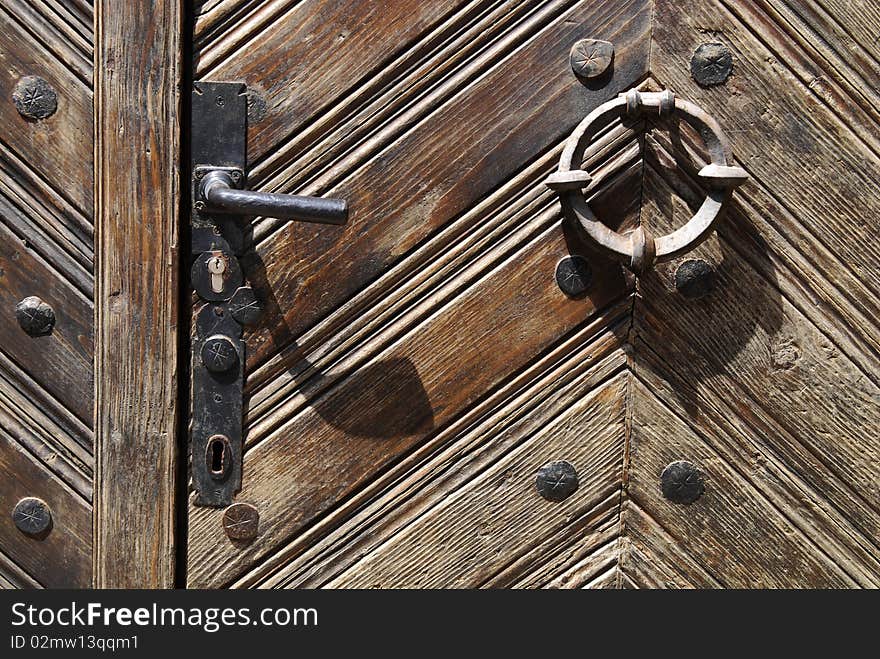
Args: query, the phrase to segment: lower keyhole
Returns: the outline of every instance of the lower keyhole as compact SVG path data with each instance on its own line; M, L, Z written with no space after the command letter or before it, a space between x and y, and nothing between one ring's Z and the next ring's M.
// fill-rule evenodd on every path
M222 475L224 471L225 442L219 439L217 439L212 442L210 451L211 461L211 473L216 476Z

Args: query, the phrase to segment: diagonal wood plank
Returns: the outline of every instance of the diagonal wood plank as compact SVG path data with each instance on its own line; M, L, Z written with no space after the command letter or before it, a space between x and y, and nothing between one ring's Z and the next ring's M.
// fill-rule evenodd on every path
M37 75L48 81L58 95L57 111L47 119L37 122L30 121L21 116L10 101L0 104L0 121L10 128L2 133L2 141L22 158L57 192L69 200L86 216L91 216L93 199L91 186L83 184L83 172L92 172L92 100L91 89L68 69L53 55L43 48L22 48L20 44L28 42L28 36L6 10L0 8L0 97L11 100L14 87L22 76Z
M413 504L413 497L418 497L422 506L434 505L448 490L459 486L468 470L447 468L470 454L492 451L501 454L510 441L539 430L542 423L542 411L561 411L583 389L590 389L611 377L625 365L618 350L625 329L623 318L630 309L628 299L593 318L590 323L562 341L440 432L425 445L379 478L273 557L237 582L236 587L248 585L296 587L320 585L339 568L355 561L394 529L425 508Z
M258 248L259 268L265 272L265 288L278 300L284 300L281 319L267 319L267 323L284 323L287 339L280 343L265 329L251 339L256 349L249 351L249 366L257 366L359 291L461 213L468 210L552 144L557 144L586 111L614 92L639 83L646 69L650 8L646 2L635 0L613 8L579 4L532 37L517 53L518 67L497 67L376 156L329 192L350 202L353 212L345 230L293 226ZM586 31L604 32L619 45L614 76L605 90L587 90L562 67L553 68L548 75L535 82L531 70L544 70L547 61L565 61L570 44Z
M528 552L545 537L563 532L573 519L581 517L611 494L616 505L621 476L624 436L623 390L626 375L621 375L564 410L560 416L548 419L545 427L498 460L476 465L475 473L463 487L449 493L438 506L426 512L327 585L331 587L473 587L484 583L510 561ZM544 463L562 459L572 463L578 471L580 482L579 490L559 504L543 500L534 490L534 474Z

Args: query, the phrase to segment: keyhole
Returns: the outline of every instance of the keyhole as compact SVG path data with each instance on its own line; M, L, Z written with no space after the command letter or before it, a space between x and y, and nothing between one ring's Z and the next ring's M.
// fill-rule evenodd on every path
M209 474L212 479L216 481L223 481L231 474L232 460L231 448L229 439L224 435L218 434L210 437L206 446L205 455L205 463Z
M219 475L223 472L225 445L222 440L217 439L212 442L211 449L211 468L212 474Z

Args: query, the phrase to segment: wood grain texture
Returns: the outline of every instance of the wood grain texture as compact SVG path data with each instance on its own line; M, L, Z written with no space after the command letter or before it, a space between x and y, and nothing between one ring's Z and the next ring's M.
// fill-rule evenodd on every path
M248 441L257 441L271 429L273 420L296 412L296 398L313 397L317 391L307 383L312 373L322 372L321 384L330 384L343 365L350 370L371 354L394 341L413 320L440 307L457 290L445 284L466 270L470 273L469 281L479 276L479 270L469 267L475 261L486 262L487 255L499 249L505 250L540 230L542 225L534 220L555 200L542 181L556 164L561 147L557 145L506 181L469 210L449 223L433 238L395 265L354 298L339 308L249 376ZM638 198L628 186L638 166L638 146L631 130L618 125L588 150L585 156L597 173L597 179L606 178L606 183L598 186L592 202L600 207L607 206L611 216L625 215L629 209L636 218ZM283 326L272 332L284 332Z
M458 487L467 477L467 467L455 470L448 467L467 456L490 452L501 455L510 441L539 430L545 414L559 413L584 389L590 389L611 377L626 364L618 349L625 335L625 318L632 304L625 299L595 317L585 326L559 343L438 433L416 451L409 455L267 560L253 566L252 571L236 581L235 586L286 587L318 587L342 569L353 563L411 518L442 499L448 489Z
M747 484L738 473L707 446L680 420L668 411L640 381L634 379L632 388L633 420L627 488L628 495L677 540L688 554L727 587L851 587L855 584L842 569L812 547L810 540L793 526ZM671 462L684 459L696 464L705 474L706 490L700 499L686 507L669 502L659 495L659 474Z
M720 588L720 584L708 571L688 554L682 543L673 538L666 530L631 500L625 499L622 505L618 562L620 570L634 582L644 588Z
M516 67L497 67L461 92L454 103L446 104L327 192L349 200L353 212L345 229L291 224L259 248L253 268L265 289L282 304L277 317L267 315L263 329L248 336L248 365L252 370L369 283L458 215L462 214L549 147L560 142L581 116L612 93L638 83L645 73L650 12L646 3L634 2L613 9L580 5L559 15L518 49ZM547 64L566 60L569 44L587 29L599 30L615 40L618 50L614 77L603 90L588 91L564 68ZM274 334L265 328L281 326ZM546 72L536 79L535 71Z
M367 3L334 4L209 0L197 24L201 74L244 79L267 103L251 134L253 182L266 190L341 195L353 203L352 221L345 231L258 220L248 268L270 299L266 325L249 333L248 431L242 499L260 508L260 536L253 544L233 546L222 534L218 511L190 508L189 585L249 587L405 586L614 588L873 587L880 585L878 454L870 429L880 426L880 315L874 189L880 179L874 10L861 14L835 0L712 0L576 3L563 0L499 2L389 3L380 18ZM590 107L640 82L650 89L669 87L719 118L751 180L738 190L716 234L691 254L716 266L713 294L692 302L674 291L675 260L640 278L636 296L626 299L631 281L601 259L593 262L598 289L579 305L562 299L547 275L562 254L583 249L576 230L559 223L558 206L541 184L564 137ZM589 170L605 179L595 203L598 216L628 228L640 220L659 234L684 223L703 196L695 177L701 163L689 136L634 138L641 126L617 127L588 156ZM530 490L534 467L564 451L591 465L563 520ZM572 79L565 59L570 43L587 35L615 42L615 73L608 83L586 88ZM664 500L657 481L664 466L677 458L694 461L707 473L707 493L690 507ZM701 88L690 77L690 56L700 42L721 40L734 51L734 74L723 87ZM295 66L277 55L295 51Z
M27 453L4 429L0 429L0 470L4 475L0 482L0 504L4 513L0 517L0 536L3 552L34 580L47 587L86 588L90 582L92 553L91 509L88 503L67 487ZM19 500L25 497L39 497L48 504L52 515L52 526L46 537L34 538L21 533L15 526L10 512Z
M29 296L38 296L53 308L57 320L50 335L33 337L23 331L10 312L8 321L0 323L0 349L32 378L66 406L86 425L92 426L92 338L93 314L91 302L55 272L0 222L0 303L3 309L14 310L18 302Z
M6 10L0 9L0 97L5 100L0 105L0 121L9 128L3 131L2 141L22 158L56 191L65 197L87 216L91 215L93 197L92 188L92 100L91 91L85 82L78 78L45 48L24 46L31 38ZM13 103L8 102L20 77L36 75L46 79L56 92L58 99L57 111L51 116L38 122L30 121L19 115Z
M483 585L510 563L520 559L532 562L541 559L543 539L568 532L589 533L591 525L587 522L581 530L579 521L611 495L614 508L618 501L622 473L624 437L624 407L623 389L626 375L622 374L568 407L558 416L545 417L545 426L496 461L469 466L474 472L463 486L449 492L440 504L426 512L327 585L346 588L443 587L463 588ZM580 484L576 492L559 504L546 501L535 492L534 477L540 466L554 460L568 460L578 471Z
M441 427L507 376L614 299L624 289L618 273L599 273L588 298L571 302L558 289L551 275L556 263L568 248L556 225L516 251L453 302L412 329L402 340L369 362L279 428L270 441L262 441L245 454L245 475L241 499L263 502L260 541L242 549L233 547L222 538L217 511L190 509L190 578L197 584L208 584L234 575L235 562L262 556L315 516L357 488L394 459L425 441L436 427ZM317 477L313 464L323 464L322 472L334 473L334 478ZM301 458L292 464L289 457L293 452Z
M0 589L36 589L41 588L41 585L31 577L19 566L10 558L0 551Z
M607 326L614 313L595 318L589 325L536 362L491 396L431 439L425 446L381 478L349 506L352 512L338 511L322 527L339 526L316 542L320 529L309 531L313 539L297 538L298 555L289 550L283 569L258 583L262 587L321 587L408 526L441 506L449 493L465 488L484 468L541 431L546 419L559 418L587 392L600 388L622 371L626 361L619 349L624 333L619 323L610 323L612 329L594 337L596 331ZM528 581L546 582L582 551L581 537L593 532L604 537L610 527L616 527L618 495L612 494L606 500L572 522L570 526L541 539L531 554L518 557L482 585L513 585Z
M710 296L693 302L676 293L673 281L678 261L663 265L639 281L642 296L636 306L633 334L639 375L678 413L704 429L731 465L741 465L742 473L756 474L755 485L835 562L843 566L862 585L872 585L880 568L876 559L877 499L870 485L878 474L876 448L864 430L880 424L880 389L837 346L840 323L826 322L824 334L791 303L804 295L793 274L768 268L769 249L753 226L734 204L715 236L685 258L702 258L715 267L715 288ZM684 222L692 210L650 165L645 177L643 219L661 234ZM691 197L679 175L677 187L686 199ZM810 297L801 301L802 308L813 308ZM646 156L649 164L669 155ZM807 506L812 511L808 516L798 512ZM668 179L672 167L662 169Z
M879 213L880 158L865 144L862 136L876 132L876 124L859 134L788 68L788 60L768 49L750 28L725 11L719 11L715 0L697 0L687 3L687 11L676 2L657 0L651 69L656 78L710 112L734 140L738 163L799 221L814 240L829 249L876 298L880 288L880 272L875 266L880 254L875 240L876 226L870 219ZM721 88L701 89L689 75L690 54L703 39L701 31L710 28L721 35L734 53L738 73ZM824 276L833 280L835 274L822 270L822 263L813 264Z
M95 586L102 587L174 587L177 384L179 163L182 3L176 0L124 4L102 0L95 5L96 227L96 353Z
M76 17L51 0L40 2L29 2L25 0L6 0L0 11L4 11L21 25L28 34L28 40L35 47L44 49L52 53L60 62L66 66L90 88L92 83L92 48L90 31L84 34L77 29L80 25Z

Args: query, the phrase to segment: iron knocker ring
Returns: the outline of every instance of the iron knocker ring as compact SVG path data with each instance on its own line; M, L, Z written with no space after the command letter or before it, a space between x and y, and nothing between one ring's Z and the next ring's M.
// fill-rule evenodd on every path
M676 98L672 91L645 92L633 89L597 107L579 124L566 142L557 171L546 180L546 185L560 194L561 200L573 213L588 235L603 252L621 261L637 275L647 271L657 262L669 260L691 250L706 239L733 189L749 177L743 168L730 165L732 158L728 142L718 123L697 105ZM711 162L700 170L698 175L708 187L707 196L699 209L686 224L669 234L655 238L643 226L626 234L618 233L598 220L590 208L583 193L592 179L590 174L574 164L575 154L582 153L598 130L620 115L635 119L647 110L654 110L661 119L676 117L682 119L696 130L706 145Z

